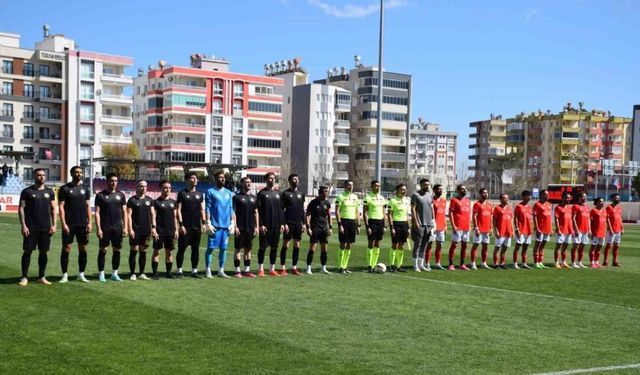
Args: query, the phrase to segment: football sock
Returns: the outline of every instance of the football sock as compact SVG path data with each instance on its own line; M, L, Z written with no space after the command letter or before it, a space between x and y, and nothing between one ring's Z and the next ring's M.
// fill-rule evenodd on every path
M240 261L239 259L234 259L234 268L235 266L239 273Z
M22 277L26 278L28 274L28 270L30 262L31 256L31 251L24 251L21 259L21 263Z
M345 250L344 261L343 260L342 268L347 269L348 267L349 262L351 253L351 250L349 249L347 250Z
M314 252L310 250L309 250L307 254L307 264L309 267L312 263L314 255Z
M171 262L166 262L165 265L167 274L168 272L169 274L172 270L172 267L173 263Z
M299 259L299 254L300 250L299 247L295 246L294 246L292 254L292 264L295 268Z
M69 257L69 253L67 252L63 249L61 253L60 259L61 265L62 273L66 274L68 270Z
M120 263L120 255L121 257L120 251L114 251L112 257L112 266L113 270L117 271L119 269Z
M154 275L157 274L158 268L158 262L156 261L152 261L152 271Z
M345 251L344 249L340 249L339 251L338 258L338 264L339 268L344 268L343 265L344 261Z
M368 266L373 267L372 258L373 260L373 250L372 248L368 248L367 251L367 260Z
M139 271L142 275L145 271L146 265L146 255L147 255L146 251L140 251L139 256Z
M488 255L488 245L484 244L482 245L481 254L481 259L483 263L486 263Z
M472 246L471 253L471 257L470 261L471 263L475 263L477 258L477 245L476 247L474 243L474 246Z
M466 257L466 245L465 247L464 244L461 246L460 257L460 264L463 265Z
M219 260L219 268L221 271L224 267L226 261L227 253L227 249L225 249L221 248L220 250L219 248L218 262Z
M396 263L395 263L397 267L401 267L403 263L404 255L404 250L400 249L395 251L395 257Z
M258 251L258 262L260 265L264 264L264 263L266 248L264 248L260 247Z
M197 271L197 269L199 262L199 247L197 246L192 246L191 249L191 259L192 269Z
M613 254L612 252L613 257L612 262L614 263L618 263L619 247L616 245L614 245L613 248Z
M450 247L448 255L449 264L453 264L453 257L455 253L455 244L452 243L452 245Z
M78 255L78 261L79 271L80 273L84 273L86 268L87 262L87 252L85 251L80 251Z
M214 250L213 248L207 248L205 252L205 267L208 269L210 269L212 261L212 254Z
M283 245L281 248L280 253L280 263L283 267L286 263L286 259L287 247Z
M43 278L45 276L45 272L48 260L48 258L47 253L39 253L38 259L39 271L39 278Z
M184 260L184 256L186 248L183 249L179 248L177 253L176 260L177 267L180 271L182 269Z
M250 272L250 266L251 260L249 259L244 259L245 272Z
M378 262L380 253L380 249L379 247L375 247L374 249L373 247L372 260L372 267L376 267L375 266Z
M270 264L272 265L276 264L277 258L277 248L271 247L270 250L269 256Z
M388 255L389 253L389 259L388 264L391 265L395 265L396 257L396 250L394 249L390 249Z
M136 251L131 250L129 254L129 265L131 274L135 274L136 256ZM114 266L114 269L118 268Z
M106 251L99 251L98 253L98 257L97 261L98 265L98 270L100 271L104 271L105 265Z
M325 251L321 251L321 265L326 266L328 258L328 253Z
M578 249L578 262L582 262L583 261L584 253L584 246L579 246Z

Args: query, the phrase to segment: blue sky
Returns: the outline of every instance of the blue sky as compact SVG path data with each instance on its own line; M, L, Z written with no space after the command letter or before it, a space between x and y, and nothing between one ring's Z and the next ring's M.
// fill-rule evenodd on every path
M469 122L486 118L492 113L511 116L522 111L546 110L559 111L566 102L584 101L586 108L610 109L615 115L632 116L632 105L640 103L640 0L498 0L468 1L386 0L385 25L385 69L413 75L412 117L440 123L443 129L460 133L459 167L467 166ZM353 66L353 55L360 54L365 65L377 64L378 17L376 0L304 0L126 1L92 2L71 0L54 2L33 0L28 2L0 0L0 31L20 33L23 47L31 47L41 36L41 25L48 22L53 33L62 33L76 40L82 49L133 56L136 68L154 64L161 58L174 65L188 65L190 53L199 52L229 58L232 71L261 74L265 63L299 57L313 79L323 78L328 67Z

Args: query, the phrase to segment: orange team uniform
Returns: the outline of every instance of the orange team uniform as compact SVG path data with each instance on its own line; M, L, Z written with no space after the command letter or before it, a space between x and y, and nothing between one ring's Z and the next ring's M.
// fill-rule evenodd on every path
M591 229L591 233L593 237L600 238L605 238L606 227L607 213L605 208L600 209L594 208L590 210Z
M610 220L611 229L614 234L621 233L623 228L622 219L622 207L619 205L614 206L609 204L606 209L608 219Z
M567 205L563 207L559 205L554 210L555 217L558 223L558 227L557 229L559 234L566 235L573 235L572 212L572 205Z
M537 201L534 205L533 210L534 215L537 219L538 226L537 230L543 234L552 234L552 228L551 213L552 207L549 202L542 203Z
M523 204L516 205L514 215L515 213L517 228L521 235L528 236L532 234L532 225L531 221L532 211L531 205Z
M477 228L480 233L489 233L491 230L491 224L493 209L491 202L486 201L482 203L478 201L473 204L473 213L476 218Z
M513 236L513 228L512 223L513 215L513 211L510 205L506 205L505 207L498 205L493 210L493 216L495 217L497 225L497 234L499 238L505 238Z
M434 229L437 231L445 231L447 227L446 220L445 209L446 211L446 199L443 197L433 200L433 206L435 217L436 228Z
M449 210L453 217L457 229L463 231L469 231L470 227L470 200L465 197L462 199L455 197L451 199Z
M572 212L575 217L578 233L584 234L588 234L589 227L590 213L590 209L586 204L584 205L575 204L572 208Z

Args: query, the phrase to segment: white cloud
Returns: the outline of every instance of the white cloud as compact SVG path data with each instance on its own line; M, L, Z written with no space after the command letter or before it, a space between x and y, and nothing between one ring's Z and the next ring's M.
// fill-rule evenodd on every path
M321 0L309 0L309 4L310 4L321 9L325 14L341 18L358 18L367 16L379 12L379 3L375 2L368 5L359 5L347 4L340 6L333 5ZM389 9L401 7L407 4L407 0L390 0L385 3L385 9Z
M533 9L526 14L525 19L525 23L527 23L534 17L539 14L539 9Z

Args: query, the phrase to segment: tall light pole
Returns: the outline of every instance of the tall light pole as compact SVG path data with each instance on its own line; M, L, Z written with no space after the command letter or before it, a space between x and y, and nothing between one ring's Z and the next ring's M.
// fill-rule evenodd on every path
M379 37L379 44L378 75L378 86L377 115L376 138L375 176L378 181L382 181L381 174L381 157L382 149L381 145L382 129L382 115L383 93L383 38L384 16L384 0L380 0L380 14Z

